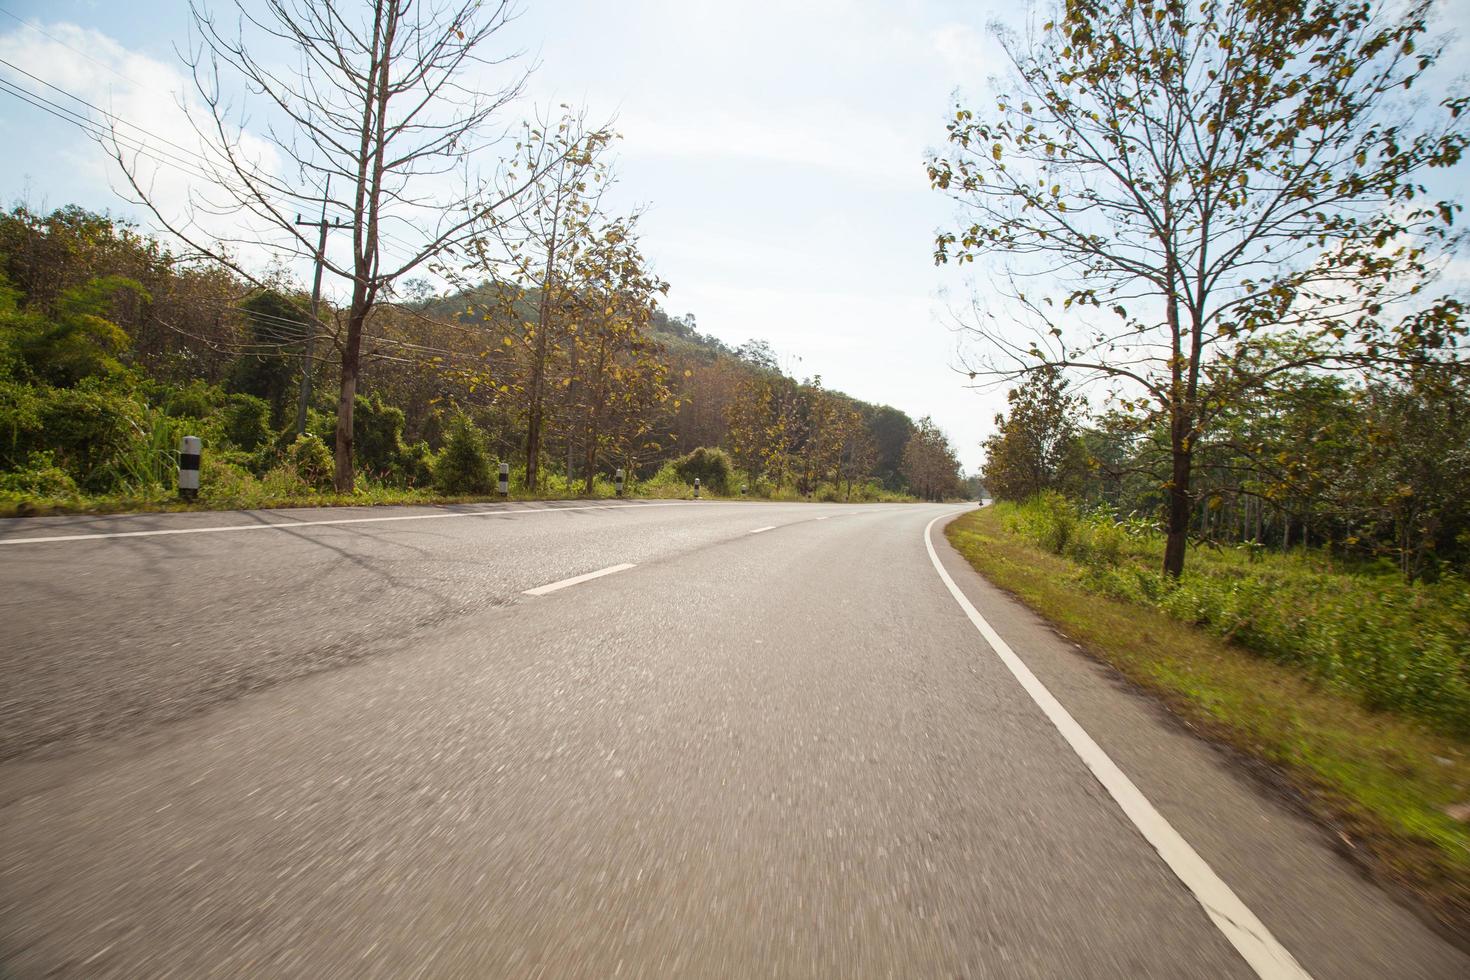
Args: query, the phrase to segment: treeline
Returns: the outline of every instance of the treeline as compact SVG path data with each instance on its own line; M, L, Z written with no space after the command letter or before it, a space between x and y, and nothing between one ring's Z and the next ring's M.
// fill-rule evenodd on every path
M873 499L912 495L938 499L960 492L958 467L941 432L891 407L870 404L782 373L768 345L756 341L733 350L699 332L691 316L670 318L653 301L661 291L646 274L627 226L602 226L550 293L498 278L437 297L419 280L392 303L378 303L362 327L362 362L353 397L351 440L357 492L490 493L495 461L513 463L516 493L602 493L619 466L642 485L672 487L700 475L710 490L766 496ZM342 335L329 305L313 322L305 295L286 278L250 284L212 261L186 261L121 222L74 207L41 216L21 208L0 216L0 488L9 506L89 496L157 498L171 493L178 438L187 432L207 440L205 483L221 499L286 499L330 490L335 478ZM305 358L310 333L317 332L315 358ZM529 454L533 410L537 429L534 457Z
M1223 408L1216 424L1196 443L1190 533L1195 544L1281 551L1316 545L1349 559L1392 561L1407 582L1464 572L1470 563L1470 389L1463 366L1427 364L1366 379L1319 371L1287 370L1274 375L1274 382ZM1117 516L1159 520L1167 504L1170 463L1169 434L1157 418L1116 411L1094 415L1058 369L1041 369L1009 393L1009 410L996 418L997 431L986 443L985 484L998 499L1021 501L1051 489Z

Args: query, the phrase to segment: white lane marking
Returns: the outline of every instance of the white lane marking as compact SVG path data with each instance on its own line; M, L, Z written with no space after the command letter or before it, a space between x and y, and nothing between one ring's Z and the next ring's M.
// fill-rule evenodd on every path
M941 563L932 542L932 528L945 514L928 523L923 534L930 560L949 591L988 644L1146 840L1152 845L1180 881L1190 890L1214 924L1233 945L1259 977L1269 980L1311 980L1308 974L1250 910L1171 825L1010 648L961 591Z
M684 501L628 505L624 504L529 508L467 512L422 514L304 521L287 521L268 523L187 528L10 538L0 538L0 545L13 545L139 537L264 530L288 530L305 527L445 519L597 510L638 509L675 506L692 506ZM740 501L713 501L705 503L721 503L740 504Z
M777 526L764 526L750 531L747 533L754 534L760 533L774 529Z
M571 586L633 568L635 564L625 563L612 566L596 571L572 577L524 591L525 595L540 596Z
M830 515L826 515L824 516L820 516L814 519L820 521L829 519Z

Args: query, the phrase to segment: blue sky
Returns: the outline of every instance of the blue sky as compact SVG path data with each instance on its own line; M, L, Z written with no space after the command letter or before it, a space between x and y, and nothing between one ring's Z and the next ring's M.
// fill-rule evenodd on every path
M927 187L924 152L940 143L955 89L978 95L999 67L986 25L996 16L1018 27L1026 4L935 0L808 0L798 3L715 0L528 0L504 39L538 64L518 117L555 102L585 104L594 120L616 115L620 144L615 204L650 206L642 227L646 252L671 288L665 304L671 313L694 313L701 329L734 345L753 337L769 340L793 374L820 374L830 387L937 419L972 472L1004 393L969 391L954 370L956 337L942 324L945 306L965 298L969 287L957 269L932 265L933 232L951 215L949 203ZM186 46L190 19L184 1L0 0L0 56L156 134L190 140L172 96L187 87L175 46ZM0 99L0 184L6 199L45 208L74 203L150 222L114 191L121 185L103 152L79 131L11 98ZM1470 2L1448 3L1452 21L1470 18ZM186 177L160 174L164 196Z

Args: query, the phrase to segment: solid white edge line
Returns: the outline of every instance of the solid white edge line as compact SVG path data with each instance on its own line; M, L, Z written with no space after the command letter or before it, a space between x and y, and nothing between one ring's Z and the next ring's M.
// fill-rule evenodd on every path
M229 525L192 528L158 529L151 530L10 538L0 538L0 546L13 545L173 535L265 530L287 530L308 527L423 520L446 519L595 510L638 509L689 505L684 501L631 504L585 505L566 507L543 507L447 513L383 516L305 521L288 521L243 525ZM742 501L713 501L708 503L742 504Z
M929 522L924 531L925 545L932 563L948 590L995 653L1146 840L1202 906L1208 916L1260 978L1310 980L1306 972L1251 911L1169 823L1048 690L983 617L956 584L939 559L931 538L935 523L951 515L940 515Z
M760 533L774 529L777 526L767 526L763 527L757 528L747 532L750 534L755 534Z
M588 573L572 577L524 591L524 595L541 596L571 586L633 568L635 564L625 563L612 566Z

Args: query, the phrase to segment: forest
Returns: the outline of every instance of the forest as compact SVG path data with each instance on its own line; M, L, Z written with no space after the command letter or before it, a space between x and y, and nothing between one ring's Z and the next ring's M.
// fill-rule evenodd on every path
M668 316L652 299L657 290L583 280L579 288L559 290L555 309L536 291L488 280L438 296L420 278L401 300L378 304L364 326L362 379L353 396L353 485L334 493L341 336L325 330L315 357L305 356L313 321L307 294L283 275L268 284L248 282L217 262L184 259L122 221L73 206L42 215L20 206L0 217L0 506L10 513L163 505L174 498L179 439L188 433L205 441L201 501L212 506L262 505L320 500L402 501L489 496L499 460L512 463L514 495L612 495L614 469L625 468L633 495L687 496L698 477L706 494L833 500L941 499L961 492L956 457L936 425L783 373L769 343L754 340L734 349L699 332L693 316ZM539 387L539 443L529 475L527 449L532 385ZM602 240L601 262L630 239Z

